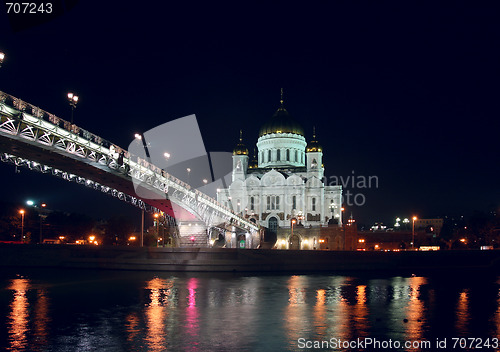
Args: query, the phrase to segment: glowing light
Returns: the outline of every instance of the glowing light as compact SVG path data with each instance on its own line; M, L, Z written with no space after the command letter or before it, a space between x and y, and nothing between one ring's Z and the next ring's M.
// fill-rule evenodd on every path
M399 218L400 217L396 218L396 222L400 222L402 220Z
M416 221L417 219L417 217L415 215L412 219L414 220L412 221Z
M19 212L20 214L24 214L25 212L24 208L23 210L22 208Z
M164 153L164 157L168 159L168 157L169 159L171 155L169 154L171 153L166 152Z
M129 239L129 241L135 241L136 239L136 237L134 236L130 236Z
M465 238L461 238L460 241L460 242L465 243L466 241L466 239Z
M0 52L0 63L4 60L5 56L6 55L2 52Z
M192 235L190 239L193 243L195 241L195 237L193 236Z
M207 179L203 179L203 183L207 184L208 182L208 180Z
M26 203L28 204L26 205L33 206L34 205L34 201L30 200L29 199Z
M60 241L61 240L64 240L65 238L65 236L59 236Z
M154 215L155 218L158 218L159 216L158 212L157 214L156 212Z
M296 219L292 219L291 223L292 221L292 224L296 224Z
M46 207L47 206L44 202L43 204L42 202L41 207Z
M341 207L341 210L342 212L346 210L345 209L344 207Z
M89 241L92 243L95 239L96 237L94 235L90 235L92 236L89 236Z
M135 136L136 139L141 140L142 138L142 136L140 134L136 133Z
M377 243L374 247L375 249L379 249L379 245Z
M358 242L360 243L364 243L365 241L365 239L359 239Z

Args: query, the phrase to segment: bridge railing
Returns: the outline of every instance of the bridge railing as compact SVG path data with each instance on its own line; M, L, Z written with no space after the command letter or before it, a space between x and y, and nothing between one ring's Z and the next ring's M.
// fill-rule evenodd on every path
M51 129L47 123L56 128L56 133L62 137L72 139L81 142L81 138L86 141L85 146L91 150L101 153L105 152L110 155L116 158L123 155L123 162L131 167L134 166L139 166L148 170L152 173L183 188L189 192L193 192L201 202L208 205L247 226L254 229L258 228L255 224L241 217L230 208L223 205L213 198L198 190L193 188L188 184L172 175L141 157L133 154L113 143L74 124L31 104L4 92L0 91L0 104L6 106L13 108L22 113L17 117L27 122L30 122L42 128ZM67 132L62 134L61 129ZM15 115L15 111L10 112Z

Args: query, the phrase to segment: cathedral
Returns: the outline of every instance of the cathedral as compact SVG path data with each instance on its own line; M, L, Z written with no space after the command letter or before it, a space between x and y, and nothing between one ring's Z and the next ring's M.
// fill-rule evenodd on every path
M218 201L256 223L268 229L269 232L277 234L276 248L289 249L319 249L320 233L319 229L328 225L338 227L342 226L342 186L326 186L324 179L323 150L313 131L313 139L307 143L303 127L285 110L282 93L279 107L271 119L261 127L257 144L257 151L250 160L248 149L244 144L241 131L239 141L233 152L233 162L232 181L227 189L219 189L217 195Z

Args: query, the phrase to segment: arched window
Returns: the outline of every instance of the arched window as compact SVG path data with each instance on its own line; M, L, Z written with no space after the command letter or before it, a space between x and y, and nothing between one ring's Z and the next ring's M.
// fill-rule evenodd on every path
M277 152L277 161L280 161L281 157L280 156L280 149L278 149Z
M316 168L317 167L317 163L316 159L313 159L311 166L311 168Z
M297 149L296 151L295 149L295 162L299 162L298 153Z
M294 209L298 208L296 206L296 198L295 194L292 198L292 209L296 210Z
M280 197L278 196L276 196L276 209L279 209L280 207L280 203L279 205L280 201L279 203Z
M271 162L271 150L268 150L268 162Z
M286 151L286 161L290 161L290 151L288 148Z
M271 208L271 197L269 196L267 196L267 210L270 210Z
M316 211L316 198L312 198L312 211Z
M259 162L264 163L265 162L264 159L264 152L261 152L261 161Z
M250 200L250 210L252 210L253 212L254 208L254 197L251 197Z
M278 219L275 217L270 217L268 223L268 228L272 233L276 233L278 228Z

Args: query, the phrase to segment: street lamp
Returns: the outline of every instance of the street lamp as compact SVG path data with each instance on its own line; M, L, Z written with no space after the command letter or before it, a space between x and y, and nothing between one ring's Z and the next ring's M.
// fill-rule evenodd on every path
M68 101L71 107L71 124L73 124L73 120L74 110L75 109L78 102L79 98L78 96L71 92L67 94Z
M5 57L5 54L2 52L0 52L0 67L1 67Z
M21 238L23 242L24 240L24 217L25 211L26 210L22 209L18 212L21 214L22 220L22 231Z
M159 214L157 213L154 214L156 229L156 235L157 239L156 242L158 248L159 245L159 222L158 220Z
M186 169L187 173L187 184L190 184L190 176L191 168L188 168Z
M46 208L47 204L45 203L41 203L39 209L38 207L33 200L27 200L26 203L28 206L32 206L33 207L37 210L40 220L40 224L39 241L40 245L42 243L43 239L42 235L43 221L47 216L47 214L43 214L42 212L42 208Z
M414 244L415 228L415 222L417 219L416 215L415 217L414 215L412 219L413 220L412 227L412 249L414 249Z

